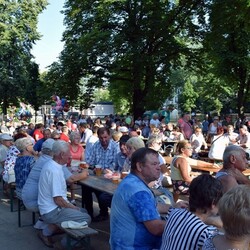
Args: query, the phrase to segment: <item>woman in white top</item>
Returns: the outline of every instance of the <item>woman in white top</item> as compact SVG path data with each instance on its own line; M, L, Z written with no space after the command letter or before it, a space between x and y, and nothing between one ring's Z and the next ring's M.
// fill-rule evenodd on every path
M213 118L213 122L209 125L208 132L208 140L211 142L212 141L214 136L217 135L217 128L222 125L219 122L219 118L220 117L216 116Z
M190 138L190 142L193 148L193 154L196 156L198 156L198 152L199 153L202 146L203 144L204 146L204 148L207 149L207 144L204 137L202 133L202 129L198 127L195 128L195 132Z
M223 154L225 150L225 149L229 144L229 138L226 136L224 136L224 131L223 127L219 126L217 130L217 135L213 137L213 138L209 152L208 156L210 159L217 160L222 160L223 158Z

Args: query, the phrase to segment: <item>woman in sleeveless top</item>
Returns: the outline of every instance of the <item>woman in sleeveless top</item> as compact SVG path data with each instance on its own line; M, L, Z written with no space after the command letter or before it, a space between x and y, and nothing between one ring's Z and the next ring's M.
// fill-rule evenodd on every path
M70 135L70 142L71 140L70 147L70 151L72 158L72 160L81 161L84 159L84 150L80 143L81 137L79 133L77 132L72 132Z
M176 149L177 156L174 157L171 164L171 177L173 185L174 196L175 200L176 200L179 195L188 195L189 193L189 186L192 180L192 179L191 175L190 177L191 167L187 159L192 155L192 148L190 143L186 140L181 140L183 141L178 142Z
M222 125L219 122L219 117L215 116L212 123L209 125L208 134L208 140L210 143L213 139L214 135L217 135L217 128Z

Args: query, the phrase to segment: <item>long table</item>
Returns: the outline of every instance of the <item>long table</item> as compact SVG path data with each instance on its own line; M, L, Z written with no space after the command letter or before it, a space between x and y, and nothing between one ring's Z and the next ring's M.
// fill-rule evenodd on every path
M101 191L105 192L109 194L113 195L118 186L118 184L114 184L111 179L108 179L103 176L105 175L98 176L94 175L92 171L90 169L89 171L89 175L86 179L78 181L77 183L81 186L82 191L82 195L84 191L84 186L87 186L95 189ZM82 198L82 207L84 207L84 202Z
M92 173L90 173L90 174L86 179L78 181L78 184L82 186L87 186L95 189L101 191L106 191L104 192L111 194L112 196L117 188L118 184L114 184L111 179L108 179L103 176L104 175L98 176L97 176Z
M86 179L78 181L77 183L81 186L82 190L82 195L84 191L84 186L87 186L95 189L101 191L105 192L111 195L113 195L117 188L119 184L114 184L112 181L112 179L108 179L103 176L105 175L98 176L94 175L92 171L90 170L89 169L90 174ZM156 196L158 196L162 194L161 192L155 189L152 189L152 190ZM84 202L82 198L82 207L84 207ZM121 181L120 179L119 181Z
M204 162L197 160L193 160L195 159L188 158L189 163L192 169L197 170L203 171L207 171L211 173L217 173L222 167L222 166L218 168L211 166L205 166L201 163L205 163ZM169 156L165 157L164 158L167 164L171 164L173 157L167 157ZM242 172L246 176L250 176L250 169L248 169Z

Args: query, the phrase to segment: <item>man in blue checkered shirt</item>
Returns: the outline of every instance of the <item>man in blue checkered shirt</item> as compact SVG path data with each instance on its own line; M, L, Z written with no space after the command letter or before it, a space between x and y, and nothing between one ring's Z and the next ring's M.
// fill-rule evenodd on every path
M92 151L88 160L88 165L91 166L101 165L103 170L106 169L111 169L112 171L115 164L116 154L120 151L119 144L115 143L111 138L110 132L108 128L103 127L98 129L97 133L98 135L99 141L96 142L92 148ZM112 196L104 192L99 191L89 187L84 187L82 196L83 202L90 216L92 217L92 221L100 221L107 220L109 217L108 211L108 207L110 207ZM99 216L93 217L93 203L92 192L94 192L97 198L99 205L100 211Z

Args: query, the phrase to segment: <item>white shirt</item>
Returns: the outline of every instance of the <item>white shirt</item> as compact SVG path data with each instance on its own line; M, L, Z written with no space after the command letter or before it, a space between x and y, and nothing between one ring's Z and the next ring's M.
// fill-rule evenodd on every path
M85 149L85 161L88 162L90 157L92 148L96 141L97 142L99 140L97 136L93 135L87 140L87 141Z
M55 203L53 198L56 197L60 196L67 201L67 189L66 182L64 178L64 174L63 172L62 165L60 165L53 160L52 159L47 162L47 164L42 169L40 176L38 187L38 202L39 210L41 215L46 214L58 207L59 206Z
M155 125L157 128L159 126L160 122L157 118L156 120L153 119L150 120L150 125Z

